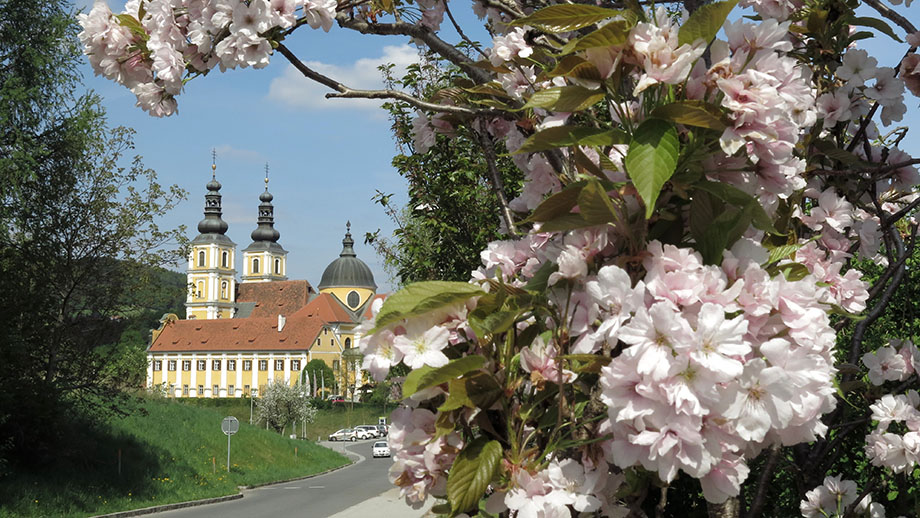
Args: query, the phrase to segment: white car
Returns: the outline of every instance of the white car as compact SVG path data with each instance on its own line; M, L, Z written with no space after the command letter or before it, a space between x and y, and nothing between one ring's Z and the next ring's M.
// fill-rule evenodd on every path
M367 429L363 429L359 426L354 429L357 439L363 440L364 439L375 438Z
M348 428L346 429L341 429L334 433L329 435L328 440L331 441L354 441L358 438L366 438L362 436L359 436L355 429Z
M390 457L390 450L387 441L377 441L373 444L372 451L372 455L374 458L381 457Z
M380 437L376 426L372 425L360 425L355 427L356 430L363 430L367 434L368 438L373 438Z

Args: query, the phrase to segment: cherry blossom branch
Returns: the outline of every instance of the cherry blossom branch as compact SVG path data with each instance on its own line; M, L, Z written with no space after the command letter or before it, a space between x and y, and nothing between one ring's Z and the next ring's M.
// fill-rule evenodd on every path
M340 12L336 13L336 20L341 27L350 29L364 34L387 35L400 35L409 36L424 42L433 51L466 71L470 78L479 83L485 83L491 81L491 76L485 71L472 66L473 62L468 56L449 43L443 40L427 27L405 22L383 23L371 23L351 17L349 13Z
M491 109L476 110L459 106L445 105L427 102L400 91L388 89L384 90L363 90L351 88L308 67L287 48L283 44L279 44L276 50L280 53L299 71L307 78L324 85L336 91L338 93L326 93L325 98L354 98L377 99L391 99L403 101L417 108L426 110L472 116L483 115L489 116L493 114Z
M492 8L508 15L513 18L522 18L526 15L514 5L510 3L507 3L501 0L479 0L480 3L487 8Z
M890 232L890 236L897 250L898 262L894 267L895 272L892 277L890 282L884 291L876 304L867 315L865 319L861 321L855 326L851 342L850 352L848 361L853 364L857 364L864 335L869 325L879 318L885 308L889 303L895 291L900 285L902 281L906 270L905 263L901 261L902 257L906 260L908 254L905 250L903 242L897 232ZM916 233L916 226L914 230Z
M474 132L477 136L485 158L487 163L492 186L500 205L500 213L503 222L511 235L516 234L517 231L509 204L504 194L504 187L500 172L497 167L497 156L492 142L484 123L480 119L478 126L473 128Z
M750 507L744 518L759 518L763 512L763 508L766 500L766 495L770 480L782 453L782 448L779 444L771 447L765 464L758 480L756 492Z
M896 213L890 216L886 217L882 213L882 226L885 227L889 226L895 223L902 218L915 209L920 205L920 198L917 198Z
M462 29L454 17L449 6L449 2L444 2L445 11L458 35L480 54L483 58L488 59L489 56L474 42L462 31Z
M878 0L865 0L866 4L874 8L878 13L892 21L904 29L906 32L911 33L917 32L917 28L906 18L882 3Z

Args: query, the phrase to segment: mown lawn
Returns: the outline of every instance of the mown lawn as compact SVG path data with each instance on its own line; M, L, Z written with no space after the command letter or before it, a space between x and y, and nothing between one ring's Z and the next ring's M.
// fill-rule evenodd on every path
M82 517L156 505L233 494L238 491L238 486L258 484L315 474L346 464L347 458L310 441L288 439L258 426L249 426L248 405L228 408L211 408L163 399L147 399L126 418L112 418L97 426L75 429L54 464L27 469L16 468L0 480L0 518L54 516ZM221 419L234 414L241 422L240 431L231 438L231 467L227 473L227 437L220 430ZM315 440L315 435L308 426L308 433Z
M323 404L331 408L319 409L315 421L307 424L305 433L300 424L297 425L297 436L315 440L320 437L324 440L332 433L340 429L365 424L378 424L378 417L386 417L389 423L389 414L395 409L395 405L391 404L386 407L376 406L360 403L337 403L333 405ZM202 399L187 399L185 404L206 408L211 408L228 415L233 415L239 418L241 422L249 423L250 411L250 402L249 398L231 399ZM288 427L284 433L293 434L292 428ZM255 424L264 428L264 424L256 423ZM257 398L254 404L258 404Z

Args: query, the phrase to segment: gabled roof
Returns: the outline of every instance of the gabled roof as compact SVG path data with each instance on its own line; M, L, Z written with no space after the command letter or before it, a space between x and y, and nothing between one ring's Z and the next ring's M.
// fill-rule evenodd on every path
M237 303L255 303L255 306L246 318L277 318L277 315L289 316L307 305L310 297L314 290L307 280L291 280L289 281L252 282L245 282L238 285L239 291L237 298Z
M278 316L273 319L262 318L196 320L175 320L165 322L162 332L158 334L147 351L152 353L165 352L282 351L307 351L314 343L325 323L319 318L288 318L279 333L278 328Z
M331 293L322 293L314 298L304 307L295 313L292 317L317 318L325 322L354 322L354 318Z
M388 294L375 294L364 307L363 320L373 320L374 318L372 309L373 303L377 300L383 300L387 298Z

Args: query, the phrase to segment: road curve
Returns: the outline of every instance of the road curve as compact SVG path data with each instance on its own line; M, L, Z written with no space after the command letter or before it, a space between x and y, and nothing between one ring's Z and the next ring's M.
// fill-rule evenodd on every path
M243 491L243 499L158 513L153 516L164 518L249 518L260 516L296 516L300 518L326 518L366 500L380 495L393 487L387 479L387 471L392 463L390 458L372 458L371 449L374 439L352 443L320 443L347 454L356 461L353 465L320 476Z

